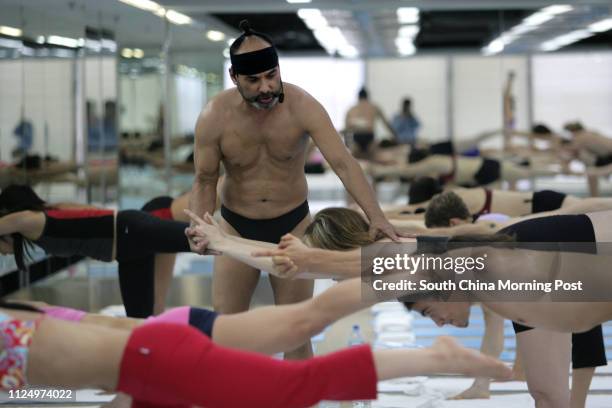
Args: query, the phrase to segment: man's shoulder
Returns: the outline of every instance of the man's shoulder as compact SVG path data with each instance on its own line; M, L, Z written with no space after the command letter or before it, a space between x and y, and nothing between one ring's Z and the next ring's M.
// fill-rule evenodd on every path
M237 88L232 88L220 92L211 98L204 109L204 111L209 111L210 113L223 112L227 112L229 105L233 104L239 94Z
M315 101L315 98L302 88L296 85L291 83L283 82L283 92L285 93L285 97L293 103L298 104L302 104L311 102Z
M235 89L230 89L221 92L211 98L201 112L196 125L196 135L206 136L208 140L215 140L223 134L223 130L233 110L232 107L235 103L235 95L239 92Z

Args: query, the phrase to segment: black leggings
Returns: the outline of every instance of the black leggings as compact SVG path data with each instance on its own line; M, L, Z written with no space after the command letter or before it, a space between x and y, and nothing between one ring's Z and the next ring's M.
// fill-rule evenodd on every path
M154 298L154 259L156 253L169 253L190 252L189 244L184 231L188 224L181 222L160 219L144 211L132 210L124 210L117 213L116 234L117 251L116 258L119 264L119 281L121 293L127 316L138 318L144 318L153 314Z

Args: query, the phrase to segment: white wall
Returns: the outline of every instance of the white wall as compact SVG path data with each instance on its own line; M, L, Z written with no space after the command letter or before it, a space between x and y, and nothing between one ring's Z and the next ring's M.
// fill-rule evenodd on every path
M527 75L528 71L527 58L523 56L485 57L480 56L458 56L452 58L454 80L453 81L453 122L455 138L459 139L473 136L479 132L503 128L503 88L509 71L514 71L516 75L514 80L513 93L515 100L516 129L526 129L528 125L528 87ZM501 136L488 146L501 147Z
M534 56L533 61L534 93L535 106L534 121L545 123L557 131L561 130L563 124L569 121L580 120L587 128L599 130L612 138L612 53L575 53L577 54L541 55Z
M348 109L356 102L358 90L363 86L365 78L364 73L364 63L360 60L348 60L326 57L280 57L279 64L283 81L297 85L305 90L319 101L327 111L336 129L340 130L344 128L344 118ZM230 64L226 60L224 83L226 89L234 87L228 72Z
M389 120L400 111L402 100L406 97L412 98L413 111L422 124L418 135L421 140L435 141L447 138L446 97L447 80L446 67L446 57L419 57L407 59L375 59L367 61L367 88L369 92L371 101L378 105ZM388 131L379 123L377 127L377 136L388 135Z
M21 107L24 106L24 117L32 122L34 129L34 141L32 149L32 153L49 154L59 157L62 161L72 158L72 140L74 135L72 83L73 73L73 65L72 60L46 59L27 60L6 60L0 61L0 161L11 161L11 151L17 146L17 140L12 133L21 118ZM45 123L48 131L48 151L45 151Z
M162 77L158 74L143 74L145 75L129 76L124 75L120 77L122 111L121 116L121 131L148 133L154 132L156 129L160 106L162 102ZM182 135L194 132L196 120L206 102L206 82L199 78L176 75L171 75L171 88L170 105L172 112L171 125L172 135Z
M120 131L149 133L155 131L159 113L161 101L161 76L158 74L146 74L135 76L129 76L121 75L120 80L121 107L120 124Z
M172 112L172 135L176 135L193 134L195 130L195 123L206 102L206 82L200 78L175 75L172 78L171 104Z

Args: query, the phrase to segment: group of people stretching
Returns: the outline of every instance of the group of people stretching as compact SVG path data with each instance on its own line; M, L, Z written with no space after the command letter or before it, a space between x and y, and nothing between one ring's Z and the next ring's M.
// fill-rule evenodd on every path
M312 358L309 339L335 320L380 301L400 299L408 309L424 313L439 324L451 323L464 328L468 323L470 302L451 302L460 294L432 291L371 294L368 279L362 279L361 248L386 241L391 249L404 242L417 244L417 253L431 251L431 244L452 258L487 253L492 262L477 277L484 279L508 279L518 272L535 280L548 280L552 270L559 279L576 279L579 264L593 271L606 270L609 260L594 244L609 239L612 210L606 200L584 201L547 192L504 198L505 192L466 190L463 204L431 215L449 201L462 202L458 192L426 197L425 214L413 205L385 215L359 163L350 155L321 104L301 88L281 81L277 52L270 38L241 22L242 35L230 46L232 89L221 92L206 105L196 124L194 147L195 176L191 194L174 199L167 197L153 199L140 210L110 210L72 203L47 204L26 186L10 186L0 192L0 253L13 254L19 268L26 268L29 245L37 245L53 256L79 255L119 264L119 283L128 318L112 318L45 304L27 304L4 301L0 306L1 363L0 387L12 390L30 384L69 388L93 387L128 394L134 405L225 407L284 407L309 407L321 400L375 400L377 381L398 377L446 373L476 377L482 381L511 379L512 370L494 357L461 347L451 338L441 337L429 348L372 351L367 344ZM517 323L519 343L529 387L539 407L570 407L568 385L569 333L593 332L602 322L612 319L612 302L549 302L503 303L477 291L473 296L489 311ZM188 251L215 255L213 282L213 311L194 307L181 307L162 312L175 253ZM309 135L362 211L331 207L310 216L304 165ZM518 246L510 249L497 243L571 240L591 244L589 251L537 250ZM276 305L247 310L261 270L269 271ZM444 172L476 180L492 174L482 159L462 176L454 155L446 156ZM335 278L342 281L313 299L313 278ZM388 279L415 279L433 274L430 270L419 270L413 275L393 273ZM526 219L485 220L495 210ZM593 273L594 284L603 291L610 290L608 281ZM542 210L561 212L536 219L527 214ZM280 352L298 361L281 361L265 355ZM439 228L432 239L422 223ZM510 178L502 165L497 164L496 175ZM578 355L586 349L575 342L574 350ZM221 163L225 171L223 183L219 183ZM535 379L538 370L547 374ZM218 221L211 216L218 208Z

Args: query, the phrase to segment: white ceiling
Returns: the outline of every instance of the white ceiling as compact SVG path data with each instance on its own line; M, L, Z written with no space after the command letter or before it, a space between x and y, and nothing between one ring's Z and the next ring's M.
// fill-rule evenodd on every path
M225 41L214 43L205 38L205 32L209 29L220 29L230 36L237 35L236 30L207 15L209 13L288 12L304 7L314 7L329 10L348 10L366 13L374 18L397 7L415 6L425 10L485 10L535 8L553 4L593 4L610 6L610 0L571 0L561 1L539 0L379 0L314 0L309 4L290 4L282 0L156 0L162 5L197 17L196 23L188 26L169 25L172 35L172 51L197 54L203 63L209 59L220 59L222 50L226 47ZM0 0L0 24L23 28L25 35L32 38L42 35L57 35L75 38L83 36L85 26L105 28L114 32L120 47L136 47L145 49L147 55L156 54L161 50L166 28L163 20L151 13L137 9L115 0ZM382 48L392 48L385 33L381 33Z
M225 12L229 13L240 12L275 12L295 10L306 7L323 9L364 10L378 10L387 8L408 7L417 7L423 10L484 10L536 8L554 4L610 4L610 0L559 0L555 1L547 0L408 0L313 0L307 4L290 4L283 0L162 0L158 2L183 12Z
M121 47L138 47L146 49L160 49L165 35L164 21L152 13L140 10L115 0L0 0L0 24L23 28L25 35L33 39L40 35L57 35L75 38L83 36L85 26L106 28L114 32ZM172 33L173 49L211 51L222 51L226 43L213 43L205 38L205 31L212 28L221 29L228 33L235 32L214 19L210 18L193 25L185 26L170 25Z

